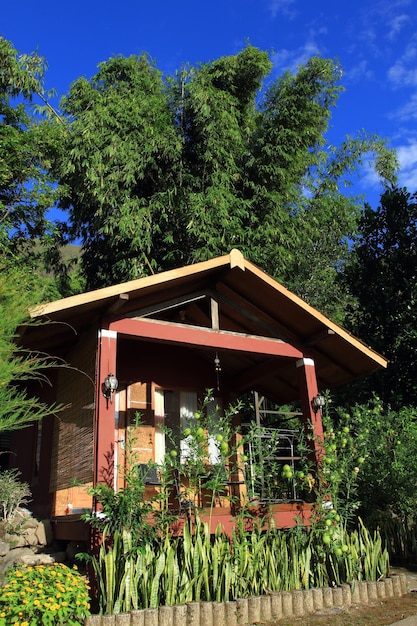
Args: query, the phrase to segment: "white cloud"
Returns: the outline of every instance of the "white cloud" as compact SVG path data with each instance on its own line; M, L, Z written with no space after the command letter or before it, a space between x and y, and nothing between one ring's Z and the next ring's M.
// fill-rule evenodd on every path
M295 72L299 66L305 64L312 56L322 56L323 54L318 45L313 40L309 40L304 45L295 50L282 49L272 55L272 61L274 66L274 70L280 74L288 70Z
M357 82L363 80L363 79L368 80L372 79L374 76L374 71L369 68L368 60L364 59L349 69L344 73L346 79L353 82Z
M407 102L390 116L392 118L398 121L405 122L410 120L417 119L417 91L411 95L411 96L408 102Z
M392 41L396 39L399 34L402 30L404 26L410 22L410 17L406 14L402 14L396 16L388 22L388 30L387 35L388 39Z
M388 70L388 78L394 86L413 86L417 85L417 37L415 36L407 46L404 52Z
M296 4L296 0L271 0L269 5L269 9L274 19L278 14L282 14L291 19L294 19L297 15L298 12L292 6Z
M399 163L398 184L401 187L406 187L412 193L417 191L417 137L412 139L406 144L395 147ZM381 181L375 171L373 156L369 160L365 160L361 169L359 187L367 194L374 192L381 192Z
M400 165L401 171L417 170L417 139L411 141L408 145L404 145L397 147L397 153Z

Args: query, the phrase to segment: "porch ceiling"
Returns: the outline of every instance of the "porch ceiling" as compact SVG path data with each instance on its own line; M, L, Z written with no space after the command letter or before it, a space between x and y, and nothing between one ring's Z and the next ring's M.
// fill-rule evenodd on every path
M219 329L237 337L243 334L268 339L281 340L315 361L319 387L323 389L332 388L365 376L388 365L384 358L296 296L244 258L239 251L234 250L229 254L209 261L64 299L38 307L31 312L32 318L37 321L48 320L53 323L25 327L19 342L28 347L63 356L79 335L93 326L100 327L118 320L135 320L151 319L165 322L186 333L187 326ZM238 348L218 346L222 353L222 369L227 369L239 389L254 387L265 394L287 403L298 395L297 375L294 360L265 351L249 352L247 343ZM202 340L201 350L215 347ZM163 338L147 337L153 341L164 342ZM186 345L187 341L177 340L178 344Z

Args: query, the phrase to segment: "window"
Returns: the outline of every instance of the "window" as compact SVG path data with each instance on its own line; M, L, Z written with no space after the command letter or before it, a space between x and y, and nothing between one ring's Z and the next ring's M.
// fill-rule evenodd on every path
M197 393L193 391L184 391L155 389L155 423L157 428L155 438L155 459L157 463L162 463L166 452L172 448L176 448L180 454L181 462L185 461L189 452L187 441L180 437L181 433L189 422L194 419L194 414L197 410L198 402L197 397ZM166 435L163 427L167 428L171 432L171 436Z

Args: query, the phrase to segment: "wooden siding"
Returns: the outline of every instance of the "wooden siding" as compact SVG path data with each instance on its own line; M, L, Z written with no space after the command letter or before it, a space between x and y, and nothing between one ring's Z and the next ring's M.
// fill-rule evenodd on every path
M94 407L94 386L96 347L96 334L94 331L81 337L66 359L71 368L62 368L58 375L57 388L57 401L66 407L58 416L55 425L51 463L50 490L59 494L56 500L55 515L64 514L72 494L68 494L68 490L73 488L74 484L92 483L93 479L93 429Z

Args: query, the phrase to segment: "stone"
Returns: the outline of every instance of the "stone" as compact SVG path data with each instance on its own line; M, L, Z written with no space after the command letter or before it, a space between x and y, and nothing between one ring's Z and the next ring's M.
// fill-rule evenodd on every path
M116 626L130 626L130 613L120 613L115 615L115 622Z
M51 545L53 542L53 532L52 525L49 519L39 521L37 525L35 533L38 540L39 545L44 546Z
M225 624L227 624L227 626L237 626L237 609L236 602L234 601L227 601L225 604Z
M284 618L293 616L293 597L291 592L286 591L281 593L282 605L282 615Z
M261 619L266 622L271 621L272 617L272 610L271 599L270 595L264 595L262 596L261 597Z
M271 592L270 597L271 595L271 609L272 619L281 619L282 617L282 596L281 592Z
M212 626L213 622L213 602L202 602L200 605L200 626Z
M173 620L173 607L169 606L159 606L158 611L158 626L172 626ZM130 626L130 621L126 621L126 626ZM116 620L116 626L118 623L116 618Z
M352 602L352 594L350 585L346 583L344 583L341 585L343 597L343 604L346 608L347 607L351 606Z
M43 554L33 554L31 555L27 555L20 557L18 562L22 564L34 566L39 565L52 565L54 562L53 558L49 555Z
M237 612L237 618L238 624L245 624L245 626L248 622L248 600L244 598L242 599L238 599L236 600Z
M131 626L144 626L144 611L142 610L133 610L130 612L131 620ZM88 622L87 625L88 626Z
M227 622L228 626L229 626L228 622L225 621L225 603L221 602L213 602L212 619L212 624L226 624Z
M187 605L177 605L173 607L174 621L174 626L187 626Z
M261 600L259 596L248 597L248 623L253 624L260 621L261 617Z
M305 612L304 605L304 595L302 591L300 590L296 590L292 592L293 606L293 615L299 617L305 615L304 610Z
M303 597L304 613L308 615L314 612L314 600L313 591L312 589L308 589L303 591Z
M329 608L333 607L333 591L331 587L324 587L323 589L322 587L323 599L323 608Z
M12 549L7 553L3 559L3 563L9 563L9 566L13 566L14 563L18 561L21 557L26 556L33 556L34 553L33 550L28 547L21 547Z
M321 588L313 588L312 590L314 611L315 610L317 611L323 609L324 605L323 593L323 589Z
M344 606L344 602L343 591L341 587L336 587L332 588L333 601L333 605L337 607L341 607Z
M0 541L0 556L3 557L10 551L10 544L4 541Z
M147 608L149 609L144 609L144 622L146 626L158 626L158 609L156 608Z
M24 547L28 545L26 541L26 537L22 535L19 535L10 533L6 533L5 537L5 541L9 544L12 549Z

